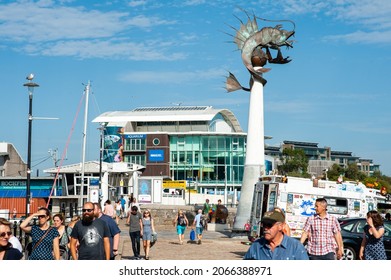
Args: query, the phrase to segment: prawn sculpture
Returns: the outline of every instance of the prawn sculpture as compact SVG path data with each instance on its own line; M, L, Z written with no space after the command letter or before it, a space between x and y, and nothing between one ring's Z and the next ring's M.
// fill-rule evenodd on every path
M293 41L288 39L295 34L295 30L289 31L282 29L282 25L279 24L274 27L265 27L259 30L258 31L257 17L253 16L252 20L246 12L248 20L246 24L245 24L239 19L241 23L240 29L236 29L231 26L236 32L235 36L231 35L234 39L234 42L241 51L243 63L251 74L250 88L255 78L265 85L267 81L261 76L272 69L262 67L268 62L275 64L284 64L291 61L288 57L284 58L281 51L280 47L285 46L288 48L292 48ZM230 72L226 82L226 91L231 92L240 89L250 91L250 89L242 87L236 78L231 72ZM277 55L274 59L271 54L270 49L277 50Z

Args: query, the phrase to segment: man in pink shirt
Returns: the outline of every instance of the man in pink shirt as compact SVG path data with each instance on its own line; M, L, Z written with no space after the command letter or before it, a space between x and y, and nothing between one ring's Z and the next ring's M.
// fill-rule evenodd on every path
M315 204L316 215L307 218L300 241L303 244L308 237L307 250L310 260L330 260L341 259L343 254L343 245L340 226L336 217L332 216L327 213L327 201L323 198L317 198Z

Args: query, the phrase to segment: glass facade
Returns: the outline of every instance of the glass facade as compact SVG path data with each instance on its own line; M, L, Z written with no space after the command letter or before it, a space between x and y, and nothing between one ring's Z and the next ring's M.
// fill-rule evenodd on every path
M245 156L245 135L241 136L235 135L188 135L184 136L170 136L170 165L171 175L174 180L185 180L198 181L199 183L214 184L224 184L226 179L228 184L241 183L244 170Z

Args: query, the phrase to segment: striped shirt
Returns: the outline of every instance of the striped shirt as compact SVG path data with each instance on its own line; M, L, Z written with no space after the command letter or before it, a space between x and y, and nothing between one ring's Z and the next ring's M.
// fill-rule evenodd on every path
M334 235L341 230L339 223L336 217L332 216L328 214L322 219L320 216L315 214L314 216L308 217L304 226L303 230L307 232L309 236L307 246L307 250L310 255L316 255L318 256L336 252L337 244Z

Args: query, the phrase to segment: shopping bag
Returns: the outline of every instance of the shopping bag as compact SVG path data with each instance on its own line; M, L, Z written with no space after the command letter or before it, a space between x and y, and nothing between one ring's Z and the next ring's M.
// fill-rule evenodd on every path
M157 233L155 232L153 232L151 236L150 247L151 247L156 243L157 239Z
M194 229L191 229L190 234L190 240L193 241L195 240L195 233Z

